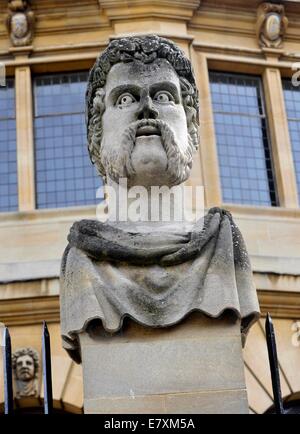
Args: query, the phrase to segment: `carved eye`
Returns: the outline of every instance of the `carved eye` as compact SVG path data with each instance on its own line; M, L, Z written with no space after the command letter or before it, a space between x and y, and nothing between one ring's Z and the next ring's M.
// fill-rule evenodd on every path
M123 93L125 94L120 95L117 100L116 105L120 108L128 107L129 106L135 102L136 102L136 100L132 95L128 93Z
M174 98L173 97L169 92L165 91L160 91L156 93L153 99L155 101L161 103L165 103L174 102Z

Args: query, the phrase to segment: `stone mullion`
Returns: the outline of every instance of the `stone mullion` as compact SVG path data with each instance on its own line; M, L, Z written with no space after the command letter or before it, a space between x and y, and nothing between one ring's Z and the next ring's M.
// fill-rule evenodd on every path
M205 204L209 209L209 207L221 205L222 201L221 189L218 160L216 139L214 127L214 118L211 100L208 65L206 56L202 53L197 53L192 46L191 55L192 61L195 72L197 84L199 90L200 106L200 144L199 149L201 164L201 168L205 192Z
M29 211L35 209L35 193L34 170L34 145L33 122L33 111L31 71L29 66L21 66L16 68L15 73L16 112L17 151L18 181L19 207L19 211Z
M277 192L280 206L288 208L298 208L298 203L297 188L295 172L287 118L285 107L280 70L277 68L266 68L263 75L263 80L265 95L267 116L271 139L271 145L276 181Z

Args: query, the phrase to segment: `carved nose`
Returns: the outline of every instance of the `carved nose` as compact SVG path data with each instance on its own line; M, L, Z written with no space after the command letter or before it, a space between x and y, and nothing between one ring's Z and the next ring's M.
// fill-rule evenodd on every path
M155 119L158 117L159 113L152 103L151 98L147 95L143 94L145 95L142 95L141 100L140 107L138 111L138 120L147 119Z

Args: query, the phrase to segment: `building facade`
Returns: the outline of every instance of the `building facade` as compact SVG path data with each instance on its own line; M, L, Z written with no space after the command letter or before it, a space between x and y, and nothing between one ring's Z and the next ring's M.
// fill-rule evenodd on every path
M282 390L287 406L298 406L300 401L300 113L300 60L300 0L264 2L257 0L90 0L76 1L66 0L16 1L0 0L0 71L5 71L6 79L0 89L0 322L9 327L14 349L29 347L41 352L41 323L46 319L51 333L54 405L57 411L82 412L83 403L81 367L73 363L61 347L59 317L59 270L69 228L76 219L95 218L97 200L101 197L101 181L90 164L86 144L84 112L84 96L88 70L111 39L130 34L157 34L175 41L192 61L200 94L200 142L189 184L205 186L205 207L221 206L231 211L244 236L250 255L263 318L269 311L273 318L277 336ZM250 331L244 353L250 412L263 413L273 408L272 391L262 318ZM40 380L38 395L16 400L16 406L23 412L39 408L44 397ZM3 407L3 379L0 375L0 403Z

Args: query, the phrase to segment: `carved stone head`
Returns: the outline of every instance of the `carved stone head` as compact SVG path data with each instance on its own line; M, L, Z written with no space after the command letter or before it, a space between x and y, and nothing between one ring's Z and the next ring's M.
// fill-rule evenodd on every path
M11 21L11 30L15 37L19 39L24 38L26 35L28 31L28 24L26 15L22 13L16 13L12 16Z
M7 27L13 46L24 46L29 45L32 41L33 37L34 25L34 12L30 9L31 3L29 0L10 0L8 3L8 14L6 22Z
M37 392L36 380L38 375L39 365L39 357L37 351L32 348L22 348L15 351L12 356L12 366L16 382L17 390L16 397L19 398L25 396L35 396Z
M189 176L192 165L192 155L198 144L198 94L190 61L174 43L166 39L151 35L142 37L130 37L113 40L99 57L90 72L86 98L86 107L89 151L92 162L96 164L99 172L105 179L109 178L116 182L123 177L128 178L128 185L176 185L185 181Z
M280 48L282 45L284 36L286 32L288 25L288 20L285 14L285 9L283 5L279 4L274 4L269 2L265 2L260 4L257 10L257 16L256 31L259 44L261 47L274 48Z

